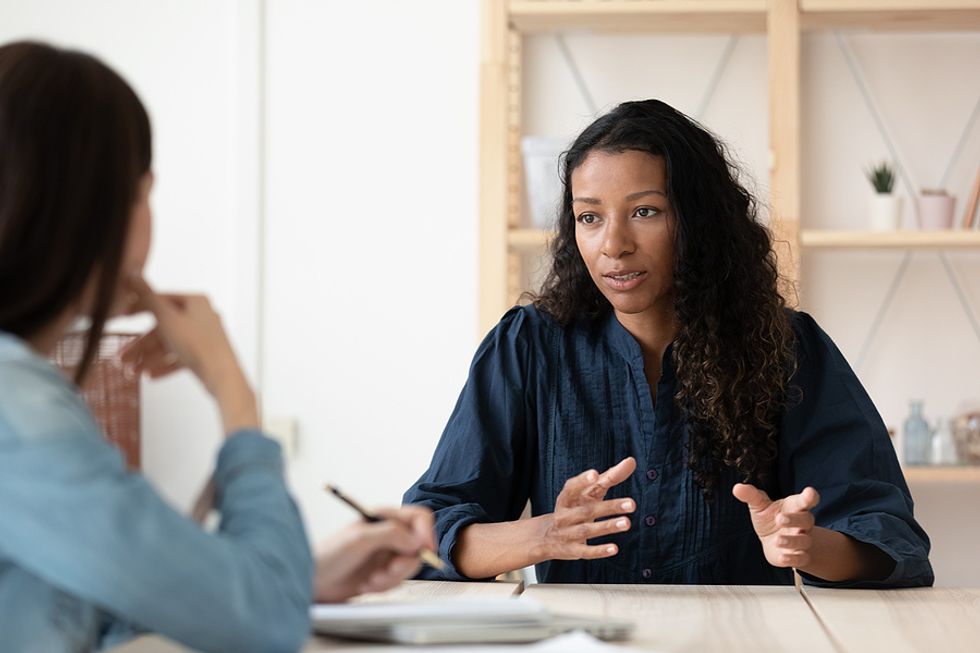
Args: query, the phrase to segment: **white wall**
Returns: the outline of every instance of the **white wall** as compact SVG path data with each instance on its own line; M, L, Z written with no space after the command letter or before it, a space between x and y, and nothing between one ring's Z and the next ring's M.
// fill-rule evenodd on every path
M0 1L0 41L33 37L93 52L131 82L152 115L155 148L154 245L147 275L161 288L209 293L222 313L253 380L262 372L266 417L295 419L299 429L296 454L289 464L289 474L315 540L353 518L321 492L323 481L337 482L368 504L395 503L425 467L463 381L476 338L478 2L447 0L407 3L394 0L354 3L278 0L262 2L225 0L160 2L42 0L30 4ZM186 375L144 385L143 458L145 472L177 506L188 507L208 471L221 436L215 410L196 382Z
M477 275L477 199L478 1L447 0L325 3L308 0L276 0L269 3L268 26L267 164L268 174L266 241L265 408L268 416L297 418L299 425L298 454L291 467L293 485L316 538L353 519L350 511L322 493L323 481L337 483L368 504L396 503L425 468L465 377L476 339Z

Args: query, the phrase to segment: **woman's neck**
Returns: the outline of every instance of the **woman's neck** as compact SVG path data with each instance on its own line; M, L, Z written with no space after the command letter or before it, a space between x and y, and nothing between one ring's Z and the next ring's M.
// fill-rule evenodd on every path
M674 339L677 331L675 315L672 309L652 309L643 313L633 314L627 314L616 311L616 316L620 323L637 341L640 346L645 361L648 367L653 363L656 367L658 376L661 361L666 349Z
M40 355L46 358L50 356L58 343L72 324L75 318L74 311L68 310L60 317L25 339L31 348Z

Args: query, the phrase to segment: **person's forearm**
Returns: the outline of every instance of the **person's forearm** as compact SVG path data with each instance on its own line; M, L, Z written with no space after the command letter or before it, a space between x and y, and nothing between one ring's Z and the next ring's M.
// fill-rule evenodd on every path
M243 429L255 429L259 428L260 421L254 392L242 372L236 367L226 374L222 383L215 395L222 421L223 430L226 436Z
M814 527L811 532L812 545L810 551L811 563L799 570L822 580L834 582L868 580L883 580L889 576L895 564L892 558L875 546L854 539L842 533L821 527Z
M467 577L475 579L495 577L499 574L529 566L548 559L543 544L543 535L546 531L551 514L509 522L491 523L474 523L464 528L460 533L453 551L453 561L458 571Z

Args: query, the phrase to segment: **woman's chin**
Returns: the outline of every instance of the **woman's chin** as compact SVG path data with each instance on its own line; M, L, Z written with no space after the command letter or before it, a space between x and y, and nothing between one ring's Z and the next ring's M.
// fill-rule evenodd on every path
M646 313L655 309L656 302L640 297L620 297L608 298L611 304L616 313L627 315L636 315Z

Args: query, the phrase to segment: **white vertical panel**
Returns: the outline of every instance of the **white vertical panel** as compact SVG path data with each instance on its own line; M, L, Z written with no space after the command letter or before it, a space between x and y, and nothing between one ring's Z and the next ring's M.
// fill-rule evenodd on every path
M478 2L471 0L320 2L309 0L269 0L267 30L267 137L265 409L268 417L293 417L298 423L297 457L291 466L293 486L304 507L313 535L317 538L355 517L321 492L321 482L330 479L367 503L394 503L425 468L462 384L474 348L477 302L477 138Z

